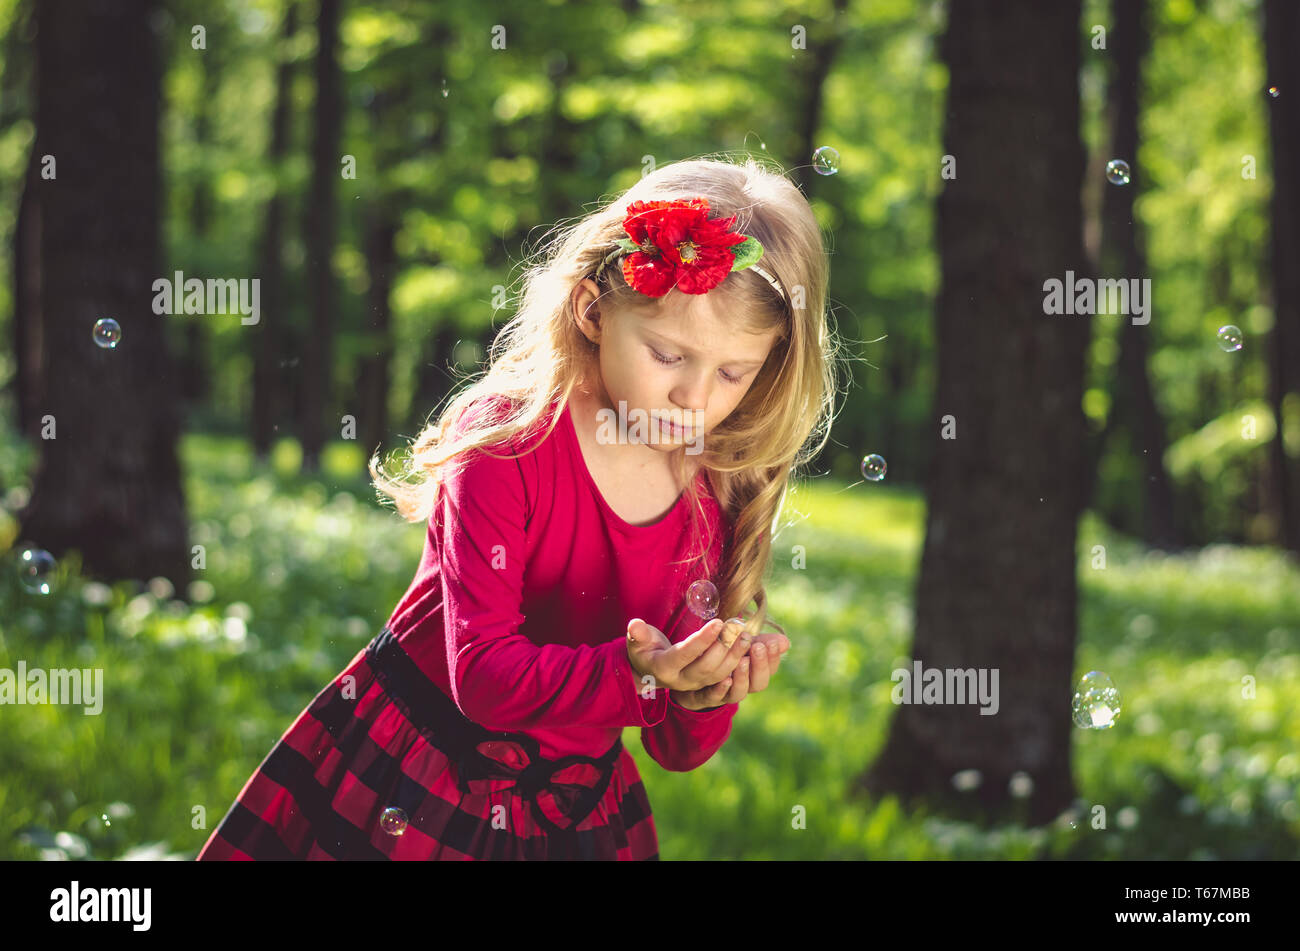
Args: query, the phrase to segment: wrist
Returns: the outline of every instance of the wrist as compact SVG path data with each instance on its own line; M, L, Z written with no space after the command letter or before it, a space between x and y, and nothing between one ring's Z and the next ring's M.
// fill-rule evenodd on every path
M680 708L693 712L706 713L722 709L726 704L710 707L703 707L697 706L687 700L686 693L670 690L669 693L671 702Z

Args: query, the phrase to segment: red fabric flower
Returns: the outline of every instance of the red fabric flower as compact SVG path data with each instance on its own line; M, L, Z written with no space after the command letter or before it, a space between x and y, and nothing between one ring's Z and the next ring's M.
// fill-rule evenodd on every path
M640 293L660 298L674 287L687 294L703 294L720 284L732 270L737 255L731 248L746 241L746 236L727 231L737 217L709 220L707 198L668 201L634 202L629 207L623 225L631 240L625 247L635 244L636 249L622 259L622 271L625 281Z

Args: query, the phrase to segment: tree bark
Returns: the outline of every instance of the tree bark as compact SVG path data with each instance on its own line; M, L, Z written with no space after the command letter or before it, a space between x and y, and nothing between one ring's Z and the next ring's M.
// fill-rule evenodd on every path
M41 148L56 158L56 179L40 180L42 303L47 340L44 400L35 413L43 419L37 471L30 503L21 514L21 536L58 557L73 549L81 551L83 572L103 580L165 576L182 593L189 577L186 522L178 452L177 374L164 340L162 320L152 309L159 257L159 77L152 20L155 0L42 0L38 9L37 116ZM98 318L117 319L123 333L115 349L100 348L91 339Z
M875 796L891 793L983 817L1011 810L1008 779L1021 770L1033 781L1024 817L1038 823L1057 815L1073 796L1070 763L1072 665L1076 636L1076 528L1083 501L1083 368L1090 318L1046 315L1044 281L1088 270L1082 242L1081 188L1085 157L1079 133L1079 1L1045 4L1032 0L972 0L951 5L941 52L951 71L943 153L957 156L957 178L946 181L936 207L943 280L937 304L938 384L932 415L957 417L956 439L936 439L926 481L928 517L918 585L913 658L927 668L999 671L998 710L987 716L974 703L900 704L883 751L857 785ZM967 768L979 771L980 785L972 792L956 793L951 778Z

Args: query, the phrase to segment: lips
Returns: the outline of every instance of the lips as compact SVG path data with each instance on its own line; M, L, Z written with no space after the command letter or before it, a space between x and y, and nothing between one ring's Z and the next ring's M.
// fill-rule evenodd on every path
M674 436L686 435L686 430L667 421L661 418L657 418L660 426Z

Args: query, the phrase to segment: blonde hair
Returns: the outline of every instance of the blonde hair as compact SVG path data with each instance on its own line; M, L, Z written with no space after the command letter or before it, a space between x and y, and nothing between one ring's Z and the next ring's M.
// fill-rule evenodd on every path
M706 158L681 161L658 168L612 202L563 229L525 271L522 299L515 315L494 339L483 376L459 392L415 440L403 482L386 479L373 455L368 466L379 493L391 496L400 515L410 521L426 521L434 511L445 465L459 465L473 450L501 443L522 432L531 432L557 399L562 409L583 379L599 379L598 352L573 321L571 295L578 282L594 275L601 261L626 234L621 226L631 202L706 197L711 218L737 217L731 231L755 237L765 249L759 265L778 279L789 297L789 304L752 268L732 272L709 293L722 295L721 312L736 315L751 332L780 331L763 366L734 412L705 436L697 459L733 532L716 579L720 618L743 616L749 633L760 632L768 621L784 635L784 629L768 616L763 579L770 565L772 536L794 469L807 465L825 445L834 413L839 345L827 321L829 265L816 218L801 191L778 169L769 169L748 158L742 163ZM667 298L650 298L625 284L617 262L603 271L600 298L638 312L657 312ZM459 433L449 434L472 404L493 396L505 397L514 408L468 421ZM703 512L693 479L686 489L696 539ZM679 485L686 481L685 445L668 454ZM710 538L688 562L706 559Z

